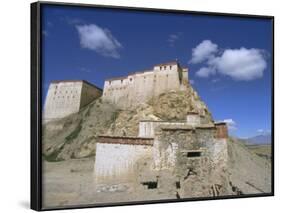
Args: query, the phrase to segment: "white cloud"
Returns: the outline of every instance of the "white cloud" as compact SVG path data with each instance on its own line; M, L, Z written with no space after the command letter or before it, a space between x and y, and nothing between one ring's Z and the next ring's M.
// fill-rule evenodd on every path
M200 63L213 57L214 57L214 52L215 54L218 50L218 45L214 43L213 43L209 40L204 40L198 45L194 48L192 50L192 58L189 62L195 64Z
M243 47L239 49L226 49L223 51L218 51L218 45L213 43L209 40L204 40L192 50L192 58L189 62L195 64L199 63L203 63L205 66L200 69L196 72L196 76L206 78L211 75L220 74L230 77L235 80L247 81L257 79L262 77L263 73L267 66L265 58L264 50L260 50L255 48L246 49L248 48Z
M174 47L176 41L180 38L181 34L180 32L177 33L169 35L168 40L167 40L169 44L169 46Z
M122 46L120 42L113 36L109 30L105 29L102 28L94 24L89 24L91 25L77 25L76 27L78 31L80 39L80 44L82 48L86 48L94 51L102 55L107 57L120 58L120 55L118 51Z
M210 77L208 76L213 75L216 73L216 70L210 67L204 67L200 68L196 73L196 76L204 78Z
M256 49L247 49L243 47L239 49L227 49L223 52L221 56L215 58L210 60L209 63L215 67L219 73L229 76L236 80L253 80L262 77L267 64L260 50Z
M225 122L227 125L229 130L236 130L237 129L237 125L235 121L232 119L226 119L222 121Z

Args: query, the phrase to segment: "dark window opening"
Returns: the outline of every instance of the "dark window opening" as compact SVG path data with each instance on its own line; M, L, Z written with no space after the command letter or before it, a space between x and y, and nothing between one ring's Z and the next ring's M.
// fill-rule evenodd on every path
M176 184L176 188L179 189L181 188L180 181L177 181Z
M201 152L188 152L187 155L187 157L200 157L201 156Z
M158 183L155 181L149 181L147 182L142 182L142 185L147 186L147 189L153 189L157 188Z

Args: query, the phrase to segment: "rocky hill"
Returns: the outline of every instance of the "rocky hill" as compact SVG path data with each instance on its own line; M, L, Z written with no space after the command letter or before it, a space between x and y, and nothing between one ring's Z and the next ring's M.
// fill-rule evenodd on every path
M163 183L163 189L154 191L120 192L110 193L96 193L93 184L93 173L95 146L98 135L138 136L139 121L143 119L177 121L186 119L186 113L192 111L204 115L207 120L212 121L212 117L206 106L191 86L187 85L186 91L170 91L132 109L122 110L108 102L104 102L101 98L96 100L85 107L79 112L59 120L48 123L43 126L43 147L45 180L44 184L46 191L44 203L50 206L54 206L79 203L84 204L103 202L114 202L144 200L153 200L183 197L209 197L216 196L267 193L271 192L271 157L263 157L265 153L257 153L247 147L244 142L238 139L229 138L227 142L227 165L221 161L213 166L206 161L200 166L194 166L189 169L177 195L174 190L168 182L174 180L173 176L165 170L159 172L160 179ZM138 175L148 175L146 167L152 159L143 159L136 165ZM67 193L61 189L67 189Z
M158 120L185 120L187 112L193 111L202 114L203 112L207 120L212 120L211 114L196 92L188 83L185 91L172 91L162 94L158 97L152 99L146 103L140 105L133 109L122 110L108 102L104 102L101 97L85 107L78 113L74 114L59 120L47 123L43 127L43 155L47 161L57 161L66 160L72 158L82 158L96 154L95 153L95 145L97 136L103 134L125 136L137 136L139 121L143 119Z

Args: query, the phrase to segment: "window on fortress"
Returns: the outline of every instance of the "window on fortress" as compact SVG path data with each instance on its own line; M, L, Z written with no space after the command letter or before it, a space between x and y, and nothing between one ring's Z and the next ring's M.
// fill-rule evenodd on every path
M130 81L132 81L132 78L130 78Z
M166 70L166 66L164 66L164 70Z
M147 189L153 189L157 188L158 183L155 181L149 181L147 182L142 182L142 185L147 186Z
M177 181L176 184L176 188L179 189L181 188L180 181Z
M123 83L123 80L121 80L121 83Z
M201 152L199 151L191 151L193 152L189 152L187 153L187 157L200 157L201 156Z
M172 66L170 66L170 69L172 69Z

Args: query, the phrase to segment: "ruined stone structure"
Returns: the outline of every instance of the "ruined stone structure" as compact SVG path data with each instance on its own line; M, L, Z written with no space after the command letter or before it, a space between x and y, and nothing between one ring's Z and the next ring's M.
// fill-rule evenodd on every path
M187 171L199 173L206 172L201 169L206 164L214 164L218 163L223 167L227 161L227 128L226 123L221 123L207 122L203 117L196 113L192 112L187 115L186 121L177 121L173 122L167 121L160 121L144 120L139 122L139 133L138 137L105 136L101 136L96 146L95 177L97 191L110 191L127 190L131 188L135 188L146 184L146 187L153 187L157 188L161 187L159 175L163 171L168 172L175 182L170 184L175 186L185 181ZM194 172L194 167L200 168Z
M76 81L53 81L50 85L48 91L44 108L43 121L46 122L56 119L58 119L79 111L83 107L90 103L95 99L101 96L102 90L94 85L82 80Z
M188 83L188 72L187 68L182 68L178 62L176 61L173 62L156 65L153 68L153 69L141 72L136 72L124 77L113 78L105 80L104 87L103 95L103 99L111 102L122 108L133 107L165 92L173 90L184 90L185 88L184 84Z

